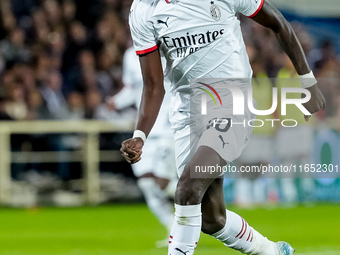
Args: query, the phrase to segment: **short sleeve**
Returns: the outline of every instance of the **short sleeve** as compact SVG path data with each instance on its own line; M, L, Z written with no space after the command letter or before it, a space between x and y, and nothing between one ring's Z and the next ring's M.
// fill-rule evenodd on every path
M132 7L130 12L129 23L132 38L133 42L137 55L145 54L153 51L158 48L155 37L152 24L151 22L147 20L147 12L139 11L143 6L138 5L134 8ZM144 2L140 1L140 5Z
M250 18L254 17L261 9L264 3L264 0L233 0L235 1L236 11Z

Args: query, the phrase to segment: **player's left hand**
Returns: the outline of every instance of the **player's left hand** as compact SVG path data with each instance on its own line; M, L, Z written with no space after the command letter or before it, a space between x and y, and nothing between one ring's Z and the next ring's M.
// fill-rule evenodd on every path
M322 109L323 110L324 110L326 106L326 102L324 97L317 84L313 86L306 89L308 89L309 90L311 94L311 98L308 102L304 104L304 107L312 114L317 112ZM307 121L309 120L311 116L309 115L305 115L305 120ZM302 95L302 97L305 97L305 95Z
M144 144L142 139L137 137L138 138L131 138L126 140L122 142L122 146L120 150L122 153L122 155L127 162L131 164L137 163L137 162L141 160L142 149L143 145Z

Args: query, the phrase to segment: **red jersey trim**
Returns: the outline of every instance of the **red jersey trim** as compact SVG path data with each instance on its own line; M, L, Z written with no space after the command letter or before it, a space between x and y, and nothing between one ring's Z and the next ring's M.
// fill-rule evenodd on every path
M252 18L256 16L260 10L261 10L264 3L264 0L261 0L260 7L259 5L258 9L254 12L255 13L249 16L248 17L248 18Z
M170 2L170 0L164 0L169 4Z
M146 54L151 52L157 49L159 47L156 45L152 47L144 50L136 51L136 54L139 55Z

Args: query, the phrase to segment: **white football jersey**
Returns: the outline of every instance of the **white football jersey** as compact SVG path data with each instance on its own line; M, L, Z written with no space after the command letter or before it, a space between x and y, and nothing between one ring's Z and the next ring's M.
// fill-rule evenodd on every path
M171 91L189 93L190 80L200 78L251 78L252 73L241 32L240 23L237 14L241 13L249 17L255 16L261 8L264 0L158 0L134 0L130 12L130 28L137 55L145 54L159 48L167 61L167 67L165 74L171 83Z

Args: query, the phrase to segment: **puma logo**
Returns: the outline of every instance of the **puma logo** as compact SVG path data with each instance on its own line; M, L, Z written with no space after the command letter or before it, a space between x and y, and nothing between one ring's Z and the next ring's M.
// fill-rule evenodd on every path
M185 255L190 251L183 252L180 248L179 250L179 248L175 248L175 250L180 252Z
M158 25L159 24L163 24L166 25L167 29L168 28L168 24L167 24L169 17L165 20L167 21L157 20Z
M226 143L221 135L218 136L221 140L223 144L222 147L223 149L225 145L230 143L226 142L228 143Z

